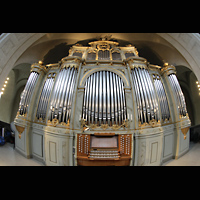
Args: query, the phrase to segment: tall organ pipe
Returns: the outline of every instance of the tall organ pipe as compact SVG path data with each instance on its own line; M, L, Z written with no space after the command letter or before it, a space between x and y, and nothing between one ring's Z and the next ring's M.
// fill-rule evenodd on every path
M95 85L96 90L95 93L96 91L95 96L96 96L95 103L95 124L97 124L98 120L98 115L99 111L98 113L99 105L99 101L98 103L99 97L99 91L98 93L99 89L99 85L98 87L99 83L99 72L97 72L96 75L96 87Z
M33 72L32 72L29 77L25 87L23 91L19 106L19 111L21 116L23 113L22 111L24 106L24 102L26 97L29 86L34 74Z
M50 78L50 83L48 89L48 91L45 97L45 101L43 105L42 111L43 115L42 119L43 117L43 121L44 120L46 116L46 112L48 104L49 99L52 89L54 82L54 78Z
M163 111L162 115L164 116L162 117L163 119L164 120L168 118L168 120L170 116L169 112L169 108L168 104L167 99L164 88L160 79L157 79L156 82L157 82L158 88L160 92L160 99L161 103L159 104L162 104ZM162 108L161 111L162 113Z
M106 90L107 94L107 112L108 124L110 125L111 114L110 109L110 82L109 73L107 70L106 74L107 78L106 76L107 82L107 92Z
M136 76L137 80L139 85L138 86L141 97L142 103L143 115L144 119L144 123L147 123L146 112L146 108L145 101L143 93L143 89L142 84L137 71L137 68L134 69Z
M68 120L66 117L66 115L67 115L69 111L67 111L67 102L69 102L69 100L68 96L70 92L70 86L74 85L73 84L71 80L72 79L72 75L74 71L74 68L70 69L71 68L66 69L68 70L67 77L66 75L66 80L65 82L67 86L66 86L64 91L63 92L62 104L61 102L60 106L62 109L63 107L62 120L63 122L67 122ZM66 120L64 119L66 118Z
M106 75L104 70L103 72L103 119L104 125L106 122Z
M162 95L161 89L159 83L160 82L156 79L155 78L154 83L155 87L157 91L158 96L160 104L160 108L161 110L162 116L165 115L165 108L164 101Z
M115 104L114 102L115 107L114 105L115 111L115 122L117 125L118 121L118 118L117 105L118 104L117 101L116 85L115 79L115 75L113 72L113 81L114 95L114 100Z
M157 99L155 93L153 86L153 84L148 71L146 70L143 71L145 72L147 79L149 88L152 99L153 104L154 108L155 119L158 121L159 119L159 112Z
M178 107L180 115L186 116L187 111L185 101L185 99L180 86L178 82L177 78L174 74L170 74L172 75L169 75L169 79L174 90L176 95L177 100L179 105Z
M102 116L102 71L100 71L100 76L99 91L99 123L101 126Z
M31 72L24 90L22 94L22 97L20 101L19 112L20 115L22 115L26 114L27 110L27 106L28 107L30 102L30 98L34 89L35 84L39 75L37 72Z
M74 70L74 73L72 83L70 89L68 101L67 106L67 110L66 123L69 119L70 121L71 111L72 101L74 88L75 86L77 74L77 70Z
M48 118L50 121L54 119L55 118L59 120L59 122L63 122L67 123L70 119L71 113L71 104L73 93L77 75L77 69L76 69L73 67L68 66L67 69L65 68L62 69L59 74L56 82L55 85L54 89L52 93L52 99L50 105L50 109L48 113Z
M115 118L114 115L115 117L114 110L114 99L113 84L112 74L110 71L110 81L111 95L111 111L112 125L113 125L115 120L113 119Z
M144 94L147 111L147 113L148 123L151 119L150 120L150 115L153 119L154 117L154 113L153 104L152 106L150 95L149 96L148 84L146 84L146 80L147 76L146 78L144 73L143 75L143 69L139 68L140 69L139 71L140 79L142 83Z
M154 119L158 121L159 119L159 114L158 105L153 86L149 73L146 68L139 68L141 67L132 69L132 72L131 72L135 90L137 105L138 114L138 118L141 123L141 124L150 122L150 120L154 120Z
M30 101L30 97L32 93L33 87L34 87L37 76L37 73L34 72L34 75L32 81L30 83L27 93L24 104L23 113L25 114L27 111L27 107L30 105L28 105Z
M91 113L91 117L92 125L94 123L94 119L95 105L95 90L96 78L96 74L95 72L93 79L92 87L93 85L92 91L92 95L93 93L92 98L92 104Z
M116 124L121 125L122 123L122 119L124 119L126 115L126 104L125 99L123 82L120 77L116 74L112 72L106 71L101 71L95 73L88 77L85 84L85 88L83 100L83 108L82 117L87 121L88 125L91 123L100 125L105 124L112 125ZM89 109L89 112L86 111ZM95 119L94 117L95 114Z

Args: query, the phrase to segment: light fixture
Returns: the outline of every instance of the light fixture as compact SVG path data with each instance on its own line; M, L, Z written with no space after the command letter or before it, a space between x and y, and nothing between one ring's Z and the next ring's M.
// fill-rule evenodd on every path
M3 86L6 87L5 83Z
M6 85L8 82L9 81L5 81Z
M196 85L197 84L200 82L196 81Z
M5 89L6 88L2 88L3 92Z
M9 78L6 79L9 80Z

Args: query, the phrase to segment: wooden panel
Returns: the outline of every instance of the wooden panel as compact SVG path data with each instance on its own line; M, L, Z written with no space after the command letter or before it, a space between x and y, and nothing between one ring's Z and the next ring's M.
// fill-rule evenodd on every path
M158 142L153 142L155 143L151 143L151 154L150 163L153 163L157 161L158 147Z
M32 144L33 148L33 154L35 154L41 157L43 157L43 136L35 133L33 133L32 140L33 146Z
M94 161L88 160L78 159L78 163L77 164L81 166L129 166L130 164L130 159L114 160L92 160Z
M78 134L77 137L77 156L87 156L89 152L90 140L90 135L80 134Z
M57 163L57 152L56 143L51 141L49 141L49 160L52 162Z
M91 136L91 148L117 148L117 136L109 137L101 137Z
M164 146L163 157L165 157L173 154L173 135L171 134L164 136Z
M118 139L119 145L119 149L121 156L131 156L131 149L132 143L131 139L132 141L131 135L121 135L117 136L120 138Z

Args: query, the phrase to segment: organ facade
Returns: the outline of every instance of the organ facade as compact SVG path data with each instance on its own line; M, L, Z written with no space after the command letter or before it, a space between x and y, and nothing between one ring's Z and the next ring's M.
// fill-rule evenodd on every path
M184 96L176 76L176 72L175 67L167 63L162 66L152 65L144 58L140 57L136 48L130 44L125 47L120 47L117 42L104 39L90 42L88 46L83 46L79 44L72 46L67 57L63 58L59 63L51 64L45 66L40 62L32 65L29 78L22 94L18 112L14 122L17 130L16 141L16 150L28 158L33 157L43 162L47 165L82 166L114 166L122 166L161 165L161 163L173 158L177 159L189 150L189 133L190 121L187 112Z

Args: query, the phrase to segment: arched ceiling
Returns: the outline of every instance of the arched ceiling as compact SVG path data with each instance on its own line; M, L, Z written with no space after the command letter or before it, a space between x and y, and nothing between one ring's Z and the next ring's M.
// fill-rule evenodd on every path
M132 44L138 48L139 56L144 57L152 64L162 65L163 62L168 62L176 66L185 66L192 70L200 81L200 61L199 57L200 49L200 39L198 35L192 34L188 34L176 33L172 34L164 33L19 33L5 34L3 33L0 37L0 77L6 77L9 73L11 69L18 65L22 63L27 63L31 64L40 60L43 60L46 55L52 50L62 44L71 45L81 41L86 43L89 40L97 39L101 36L112 35L112 39L118 40L121 47L128 43ZM0 78L0 87L4 80ZM58 56L61 53L65 54L64 52L58 52ZM66 55L68 53L66 48Z
M144 57L152 64L162 65L165 61L175 65L188 65L185 59L181 56L176 51L171 44L158 35L154 33L108 33L112 36L112 40L116 40L119 42L119 46L124 46L128 44L134 45L138 49L140 57ZM51 58L50 60L56 60L57 55L57 61L63 57L68 55L68 51L71 46L76 43L80 43L86 47L90 41L97 40L100 36L104 36L109 34L103 33L47 33L27 49L15 64L19 64L22 62L27 62L31 63L36 62L39 60L43 60L46 55L52 50ZM48 58L46 58L46 62L48 63Z

